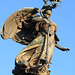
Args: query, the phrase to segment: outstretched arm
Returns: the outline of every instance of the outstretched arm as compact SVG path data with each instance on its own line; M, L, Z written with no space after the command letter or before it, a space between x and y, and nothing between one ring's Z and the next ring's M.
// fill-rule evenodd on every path
M56 41L55 46L55 47L63 51L69 51L71 49L67 48L61 47L59 44L58 45Z

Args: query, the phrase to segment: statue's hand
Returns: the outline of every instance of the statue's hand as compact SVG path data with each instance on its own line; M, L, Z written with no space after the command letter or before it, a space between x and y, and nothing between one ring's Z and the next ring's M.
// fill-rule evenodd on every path
M66 52L70 51L70 49L68 48L66 48Z
M61 48L62 51L66 51L67 52L71 50L68 48Z

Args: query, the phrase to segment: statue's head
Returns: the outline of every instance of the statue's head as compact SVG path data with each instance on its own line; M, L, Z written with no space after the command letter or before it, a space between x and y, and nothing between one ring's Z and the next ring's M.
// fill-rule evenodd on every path
M49 6L45 6L42 8L42 12L44 15L44 17L50 18L50 17L52 13L52 8L48 5Z
M48 10L44 12L46 13L44 15L48 18L50 18L52 13L52 10Z

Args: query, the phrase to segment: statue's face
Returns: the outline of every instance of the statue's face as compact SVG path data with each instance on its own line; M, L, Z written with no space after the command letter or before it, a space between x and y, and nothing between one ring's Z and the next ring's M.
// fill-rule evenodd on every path
M52 13L52 10L47 10L45 13L45 14L49 19Z

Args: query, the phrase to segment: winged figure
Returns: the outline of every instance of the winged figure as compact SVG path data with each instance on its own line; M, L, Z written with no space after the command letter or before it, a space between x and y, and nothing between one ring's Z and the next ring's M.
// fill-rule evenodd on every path
M45 8L42 8L41 14L42 12L43 14L43 11L45 11L44 13L43 16L42 16L35 14L39 12L39 9L37 8L27 8L29 7L23 8L21 9L12 14L4 23L1 29L1 36L3 39L7 39L9 38L14 40L14 41L24 45L27 45L17 56L15 60L15 63L16 67L20 67L21 66L23 68L22 64L23 65L25 66L25 70L23 71L31 73L29 72L32 72L33 74L35 68L37 72L38 73L43 67L43 71L46 68L47 71L48 66L49 63L51 63L52 54L53 54L54 47L56 47L61 50L63 51L70 50L67 48L62 48L62 47L58 45L57 41L59 41L59 39L56 34L57 26L55 23L48 19L46 18L49 18L51 16L52 10L48 5L49 9L46 10L43 10ZM49 37L48 34L48 27L50 24L49 31ZM47 49L47 44L48 46L48 52ZM47 74L42 74L45 75ZM47 59L46 58L47 55ZM47 62L45 61L47 60ZM49 73L48 71L47 73ZM45 65L45 68L44 67Z

